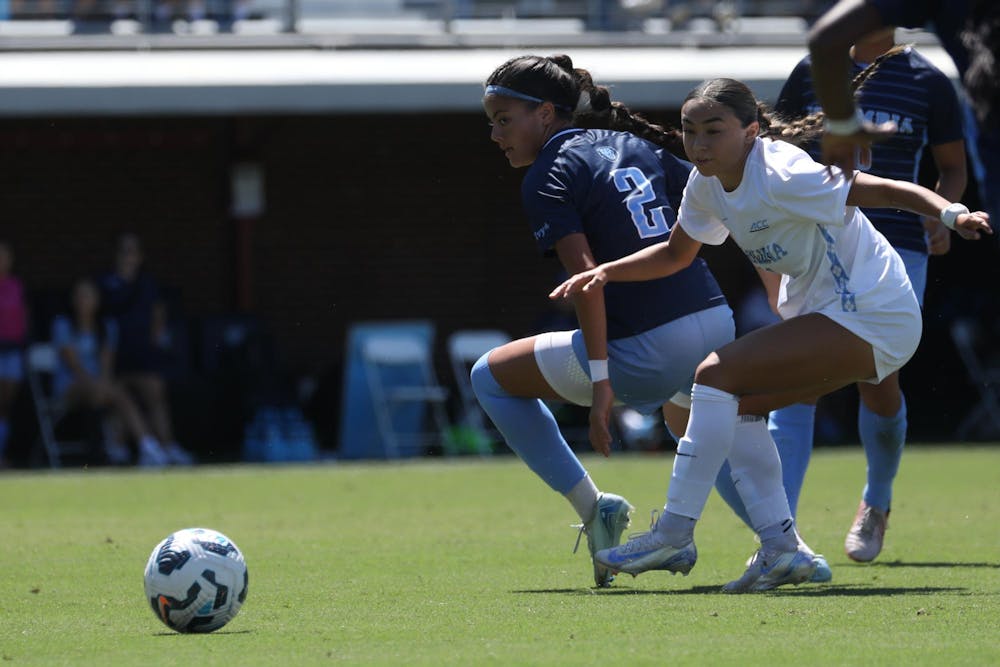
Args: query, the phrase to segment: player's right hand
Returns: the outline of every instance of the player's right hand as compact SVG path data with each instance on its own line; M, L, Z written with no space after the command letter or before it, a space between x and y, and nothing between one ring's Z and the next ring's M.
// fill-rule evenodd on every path
M955 222L955 231L963 238L969 240L977 240L981 238L981 233L992 234L993 232L989 222L990 218L988 213L981 211L977 211L964 214L958 216Z
M583 292L602 287L607 281L607 274L601 266L596 267L580 273L575 274L561 284L548 295L550 299L566 298L578 293Z

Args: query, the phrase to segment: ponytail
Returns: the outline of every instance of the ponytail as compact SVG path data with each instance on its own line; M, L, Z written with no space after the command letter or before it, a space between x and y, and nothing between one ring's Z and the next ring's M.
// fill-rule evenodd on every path
M643 116L630 110L625 104L611 99L610 92L607 87L595 84L588 70L573 67L570 56L558 55L550 58L566 71L571 73L580 90L573 120L575 126L583 128L606 129L628 132L662 147L682 158L686 159L681 132L675 128L667 128L650 122Z

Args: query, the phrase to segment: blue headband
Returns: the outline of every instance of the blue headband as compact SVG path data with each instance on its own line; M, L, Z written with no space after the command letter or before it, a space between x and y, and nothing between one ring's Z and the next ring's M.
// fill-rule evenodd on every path
M487 85L485 91L485 95L495 95L509 97L537 103L544 103L546 100L502 86L494 85ZM552 102L555 107L567 110L570 110L570 107Z

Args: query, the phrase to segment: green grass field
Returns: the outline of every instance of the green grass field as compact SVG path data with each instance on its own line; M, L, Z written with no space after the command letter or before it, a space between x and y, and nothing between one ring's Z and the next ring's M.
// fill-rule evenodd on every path
M1000 665L1000 447L911 447L903 460L885 552L874 565L854 565L843 555L842 544L863 484L864 462L859 448L819 451L814 458L800 506L800 525L808 542L829 556L834 582L742 596L722 595L718 587L740 574L755 545L750 534L714 495L696 533L700 561L688 578L660 573L621 578L610 590L593 590L586 548L573 556L573 511L513 458L411 464L209 468L163 472L103 471L0 475L0 664L226 665L388 664L639 664ZM239 617L213 635L178 635L161 626L144 599L141 574L152 547L171 531L199 524L227 533L244 551L250 571L250 594ZM624 493L638 508L632 528L645 530L649 509L662 505L671 458L661 455L586 460L601 488Z

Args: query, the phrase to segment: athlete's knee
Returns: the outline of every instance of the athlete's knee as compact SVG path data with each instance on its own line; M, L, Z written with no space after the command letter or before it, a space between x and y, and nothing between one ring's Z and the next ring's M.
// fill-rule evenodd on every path
M494 377L490 368L488 359L490 354L489 351L480 357L473 366L470 372L470 379L473 391L480 401L489 396L494 395L501 389L499 384Z
M695 383L722 389L726 389L722 384L725 379L725 369L719 356L713 351L699 364L695 372Z
M859 395L862 403L870 412L883 417L894 417L899 411L903 404L905 399L897 381L893 382L891 376L878 385L858 383Z

